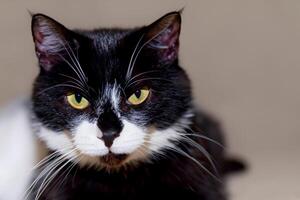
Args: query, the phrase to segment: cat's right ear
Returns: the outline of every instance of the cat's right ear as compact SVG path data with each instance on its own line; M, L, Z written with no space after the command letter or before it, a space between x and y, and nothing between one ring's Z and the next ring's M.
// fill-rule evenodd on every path
M38 58L40 66L46 71L50 71L52 67L59 62L61 62L65 53L70 46L69 42L71 37L71 33L68 29L58 22L51 18L45 15L41 14L34 14L32 17L32 22L31 24L33 40L34 40L36 54Z

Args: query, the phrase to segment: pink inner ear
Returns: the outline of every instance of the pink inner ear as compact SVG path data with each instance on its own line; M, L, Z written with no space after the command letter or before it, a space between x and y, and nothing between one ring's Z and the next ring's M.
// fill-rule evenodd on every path
M163 29L161 33L159 33L157 37L153 39L153 41L151 45L153 47L164 49L166 49L174 45L178 41L179 37L180 28L179 25L175 24L171 24L170 26L164 29Z
M37 48L37 56L39 60L40 65L47 71L49 71L56 62L57 64L58 59L53 55L49 55L49 54L43 52L42 54Z
M40 65L46 70L50 70L53 66L62 61L62 57L65 52L65 44L68 42L67 39L69 36L69 30L59 23L52 19L46 16L41 14L33 15L32 22L32 30L34 42L35 44L36 54L39 60Z
M164 30L161 36L158 36L162 38L160 39L163 44L165 44L165 46L170 47L172 46L178 41L179 37L179 26L177 26L174 24L172 24L172 25L168 27L165 31Z
M44 38L42 33L38 31L34 33L35 40L40 43L42 42L43 38Z
M58 55L62 53L63 47L63 42L64 38L56 32L51 30L49 27L44 26L40 26L37 28L35 28L34 33L34 39L36 50L36 54L39 60L40 64L44 69L48 71L62 58Z
M36 53L39 60L41 66L47 71L48 71L51 69L51 65L55 62L53 62L54 60L52 57L47 54L47 50L44 48L43 47L43 41L45 38L43 34L39 31L35 31L37 32L34 32L35 41Z
M178 24L171 24L170 26L166 28L155 38L151 41L149 45L153 48L159 49L158 50L158 54L160 58L164 61L172 61L176 59L178 55L179 47L179 43L180 25Z

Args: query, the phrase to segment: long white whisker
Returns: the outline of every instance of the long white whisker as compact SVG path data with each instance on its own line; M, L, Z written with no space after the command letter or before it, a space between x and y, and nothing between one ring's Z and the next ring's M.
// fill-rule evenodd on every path
M60 159L60 157L59 157L55 159L51 164L46 166L39 174L31 184L25 192L25 196L24 194L25 198L23 199L27 199L38 182L44 175L45 174L51 169L55 166Z
M61 167L49 177L49 176L56 168L58 166L62 163L64 162L65 158L66 158L71 154L78 149L73 149L67 153L63 154L63 155L59 161L58 160L57 165L50 170L49 171L48 173L42 182L40 186L36 195L35 200L37 200L46 188L51 181L55 176L65 165L69 163L72 159L68 159L70 160L68 161Z
M132 69L131 71L132 65L132 61L134 57L138 47L144 36L144 33L140 38L131 56L127 71L126 76L127 81L131 75Z
M79 155L76 155L73 160L72 162L74 163L70 165L61 175L64 175L66 171L67 173L62 181L61 180L60 186L64 184L64 182L67 178L70 173L75 166L78 166L76 165L80 162L80 158L81 154L80 152ZM59 176L58 180L60 178Z
M206 136L197 134L198 133L192 133L194 134L190 133L183 133L180 135L185 136L192 136L204 139L213 143L217 145L222 148L225 148L225 146L215 140L212 139Z
M71 79L82 86L84 89L85 85L83 84L81 84L83 83L78 80L70 76L63 74L60 73L58 74L67 78Z
M82 78L86 78L84 80L86 81L88 78L85 74L79 62L77 57L76 57L74 52L72 48L70 46L68 42L67 44L76 63L75 64L77 63L78 70L80 71L82 76L84 77Z
M81 87L81 91L84 91L86 89L82 87L83 86L77 83L78 82L71 81L67 81L64 83L67 83L74 84L74 85L79 87L80 89Z
M205 171L214 178L220 182L221 182L221 180L211 172L202 164L196 159L187 153L180 149L174 149L174 150L183 155L189 158L197 164Z
M150 42L158 36L168 28L166 26L165 28L151 38L142 45L138 51L132 63L132 67L131 67L129 76L131 76L134 66L139 55L142 49Z
M218 175L218 171L213 160L212 159L210 154L209 153L204 147L197 143L193 140L187 137L183 137L185 141L186 141L193 146L197 148L200 152L204 154L204 155L208 160L213 168L216 174L217 173Z
M25 198L23 199L27 199L31 193L35 186L38 182L46 173L50 171L50 170L55 168L55 166L57 166L61 160L63 160L65 156L68 156L66 155L60 155L59 157L52 161L52 163L46 166L39 174L31 184L25 192L24 194Z
M58 55L62 60L68 64L68 65L77 76L82 82L85 82L84 78L79 74L79 73L69 61L62 56L63 55L58 54Z
M64 175L65 173L66 172L67 172L64 178L61 182L60 185L63 185L68 176L72 170L78 163L78 160L77 163L74 158L74 160L72 160L76 162L73 162L74 163L70 165L65 171L65 172L63 172Z
M173 145L169 145L165 146L166 149L171 150L174 152L176 152L190 159L194 162L206 172L211 176L217 180L217 181L221 182L221 180L208 169L205 166L192 156L181 149L180 148L176 148L176 146L172 144ZM160 147L159 146L161 145L156 144L154 141L150 140L149 143L151 145ZM180 139L183 139L181 138L176 140L176 141L180 142ZM158 152L157 150L156 153Z
M48 178L48 175L54 170L55 170L56 166L51 172L49 172L47 176L44 180L39 189L36 195L35 200L38 200L39 198L45 190L47 187L55 177L64 167L75 159L76 158L71 158L58 169ZM61 161L59 165L64 162L65 161ZM45 180L45 184L44 182Z
M64 43L62 43L62 44L68 55L74 65L74 66L78 71L78 72L83 80L84 82L85 80L85 76L84 72L82 75L81 69L82 70L80 66L78 66L75 60L77 59L73 57L74 53L68 42ZM68 48L65 46L66 43L68 45ZM68 50L69 47L70 50L70 51ZM70 52L71 50L72 54L72 56L71 53Z
M125 88L130 82L131 81L137 78L138 77L142 76L143 75L155 72L158 72L158 70L151 70L149 71L143 72L138 74L131 78L127 81L126 80Z
M37 97L38 96L42 94L51 89L53 89L59 87L69 87L77 89L81 91L86 94L85 90L82 89L82 88L69 84L59 84L52 86L45 89L37 93Z
M49 162L53 157L57 156L58 152L59 151L56 151L48 155L36 164L32 169L33 170L34 170Z
M141 82L147 80L160 80L172 83L172 81L165 79L161 78L157 78L153 77L154 78L147 78L139 79L135 81L134 81L127 85L127 87L128 87L136 83Z

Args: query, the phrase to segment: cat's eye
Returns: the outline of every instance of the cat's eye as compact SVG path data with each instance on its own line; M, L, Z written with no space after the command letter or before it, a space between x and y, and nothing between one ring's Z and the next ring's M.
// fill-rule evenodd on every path
M67 95L67 101L71 107L73 107L75 109L81 110L86 108L90 105L89 104L88 100L81 95L77 93L72 93L74 94Z
M147 88L144 88L140 89L136 91L128 98L128 102L133 105L138 105L144 102L148 97L150 93L150 90Z

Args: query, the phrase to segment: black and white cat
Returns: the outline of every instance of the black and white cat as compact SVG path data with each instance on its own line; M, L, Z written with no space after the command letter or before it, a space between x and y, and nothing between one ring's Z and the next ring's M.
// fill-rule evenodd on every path
M225 159L222 134L217 123L203 112L196 110L193 104L189 78L178 62L179 40L181 25L181 17L179 12L172 12L167 14L148 26L131 29L97 29L89 31L79 30L71 30L47 16L40 14L32 15L32 33L40 68L40 72L34 83L32 98L32 109L34 129L37 135L49 149L49 154L40 165L27 192L27 199L57 200L127 199L133 200L161 198L176 199L218 200L227 199L222 180L228 163Z

